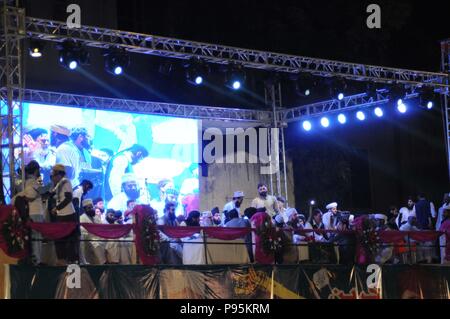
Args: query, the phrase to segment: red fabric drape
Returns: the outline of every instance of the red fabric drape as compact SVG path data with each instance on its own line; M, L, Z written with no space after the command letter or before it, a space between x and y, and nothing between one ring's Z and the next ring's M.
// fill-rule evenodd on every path
M54 240L61 239L71 234L77 227L77 223L73 222L49 223L43 223L29 222L28 225L31 229L41 233L43 237L47 239Z
M177 227L161 226L159 229L166 235L171 238L179 239L180 238L189 237L193 235L194 234L199 233L203 229L200 227Z
M116 239L127 236L133 228L133 225L108 225L102 224L84 223L80 223L88 232L93 234L99 237L107 239Z
M442 234L441 232L431 231L406 232L404 231L383 231L379 233L380 241L384 243L395 243L403 241L408 235L413 240L421 242L434 241Z
M207 227L203 228L204 231L208 237L214 238L222 240L233 240L241 238L245 236L251 232L253 230L250 228L231 228L225 227L227 228L221 227Z

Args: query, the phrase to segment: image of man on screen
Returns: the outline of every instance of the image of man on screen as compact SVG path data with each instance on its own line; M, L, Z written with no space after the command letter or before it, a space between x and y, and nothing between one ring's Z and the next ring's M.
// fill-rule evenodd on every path
M101 174L101 171L96 171L91 168L91 156L89 152L91 145L91 138L85 128L77 128L72 129L69 141L62 144L56 149L56 163L64 165L66 170L67 178L71 180L72 185L79 185L80 181L79 177L82 172L91 173L95 173L97 172Z
M105 177L105 194L103 197L108 200L117 195L121 193L122 189L122 178L123 174L130 173L134 173L133 165L134 166L150 154L147 149L141 145L135 143L133 146L114 155L110 160L107 166Z

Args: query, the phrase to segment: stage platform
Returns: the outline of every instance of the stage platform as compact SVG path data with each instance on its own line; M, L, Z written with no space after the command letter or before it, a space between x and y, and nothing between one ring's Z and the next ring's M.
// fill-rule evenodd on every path
M70 270L65 267L35 267L16 265L5 265L5 294L8 299L90 299L94 298L105 299L292 299L383 299L418 298L449 299L450 266L434 265L387 265L380 267L375 266L314 265L302 264L289 266L277 265L247 265L237 265L173 266L113 265L76 267Z

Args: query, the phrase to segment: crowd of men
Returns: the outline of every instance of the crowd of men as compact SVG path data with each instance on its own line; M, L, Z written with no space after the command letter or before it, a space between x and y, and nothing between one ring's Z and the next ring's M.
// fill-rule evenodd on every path
M242 205L245 195L242 191L235 191L232 198L221 210L217 207L202 213L194 209L186 214L180 207L177 198L178 193L174 190L169 179L159 182L160 198L148 203L157 211L157 225L178 226L230 227L256 227L252 222L253 215L263 213L268 215L274 226L289 231L301 229L322 230L322 232L291 233L289 239L292 245L311 244L308 257L303 261L351 263L355 262L355 236L346 231L352 229L355 216L347 212L338 210L338 203L334 202L327 205L325 214L318 208L311 211L310 216L298 213L295 208L286 207L285 198L269 195L267 185L261 182L257 187L257 195L251 202L250 207L243 209ZM54 165L51 170L51 186L44 186L41 179L40 165L34 159L25 166L26 178L23 191L14 198L23 197L28 204L30 219L36 222L46 221L45 211L49 212L48 219L55 222L76 222L100 224L120 224L133 223L133 209L139 201L136 190L136 184L130 173L123 173L121 181L121 192L113 197L106 210L103 198L90 199L89 192L95 187L91 181L84 180L74 188L67 174L67 166L60 164ZM80 231L76 231L65 238L55 242L55 247L58 265L76 262L91 264L118 263L128 264L137 262L132 233L126 238L112 241L100 240L81 227L81 246L80 242ZM375 214L369 216L378 231L385 230L415 231L430 230L450 231L450 195L446 193L442 205L438 210L421 194L415 202L411 197L406 206L398 209L392 206L387 214ZM450 255L445 250L445 236L440 237L440 252L433 243L418 244L413 254L411 247L401 250L392 246L381 246L376 254L375 262L433 262L440 258L441 263L448 262ZM163 244L161 248L162 260L167 263L181 263L180 247L183 243L173 241L165 236L161 236ZM42 262L42 244L40 233L33 232L32 252L34 263L38 264ZM250 258L253 262L254 247L251 236L246 236L246 241ZM289 260L289 256L278 256L277 262L281 263L285 260Z

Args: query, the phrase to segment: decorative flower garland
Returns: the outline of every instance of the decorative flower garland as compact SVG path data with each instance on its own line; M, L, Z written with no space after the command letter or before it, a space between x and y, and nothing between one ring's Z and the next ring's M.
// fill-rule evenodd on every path
M141 228L141 234L143 243L143 247L144 251L147 255L157 255L159 251L159 242L160 238L155 216L152 212L151 214L146 214L142 221Z
M271 222L266 221L256 228L255 234L261 238L262 248L265 254L281 253L287 244L287 238L283 231L283 230L273 226Z
M3 222L2 227L2 234L5 241L7 245L8 254L15 254L20 252L26 249L27 243L29 239L28 234L28 230L25 226L22 219L19 214L17 210L14 208L8 218Z
M363 226L362 235L362 244L363 246L370 255L371 258L374 258L380 248L380 239L378 231L376 230L376 226L373 220L367 219L365 219L362 226Z

